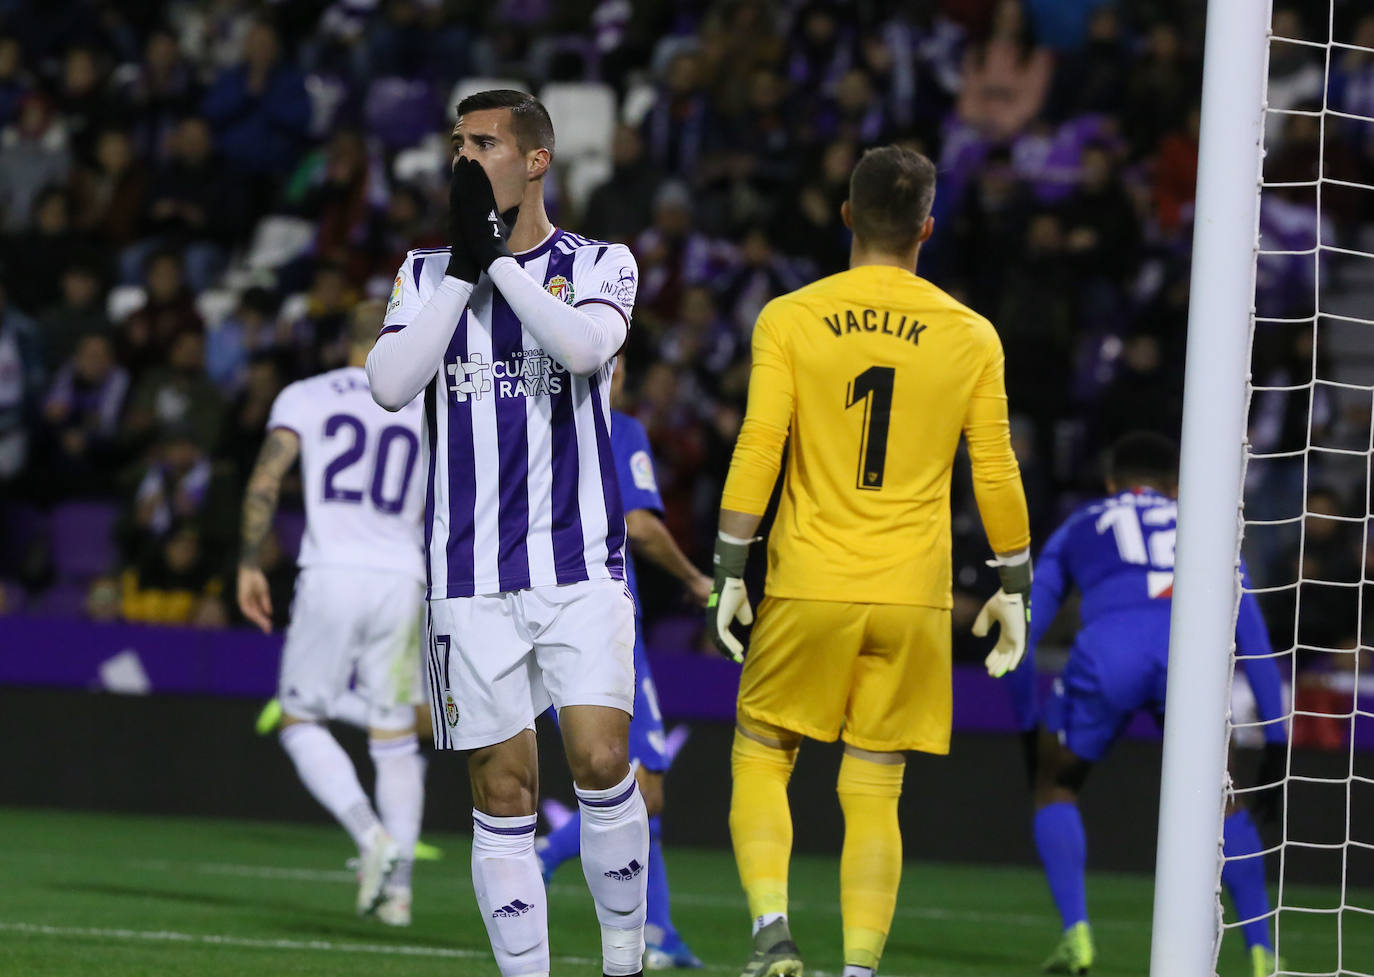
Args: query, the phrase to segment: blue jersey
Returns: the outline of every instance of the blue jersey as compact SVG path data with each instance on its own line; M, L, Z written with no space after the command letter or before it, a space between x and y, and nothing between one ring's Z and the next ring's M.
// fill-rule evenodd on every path
M633 559L627 552L626 565L626 581L636 604L636 638L634 652L636 679L634 710L629 729L629 757L650 771L663 772L669 765L661 713L645 650L641 620L638 609L639 599ZM612 411L610 438L620 496L626 513L644 509L662 517L664 508L655 477L654 463L647 434L638 420L617 411Z
M661 517L664 512L664 505L658 489L654 463L647 434L639 420L617 411L611 411L611 450L614 458L623 510L627 513L640 509L648 510ZM639 598L632 557L626 560L627 581L637 605Z
M1031 619L1026 660L1011 677L1013 702L1021 729L1031 728L1036 721L1034 652L1072 588L1080 590L1082 626L1073 644L1069 670L1091 674L1106 694L1141 684L1135 677L1149 672L1162 676L1167 662L1178 505L1173 499L1149 488L1120 493L1082 506L1051 536L1037 560L1031 598ZM1284 715L1280 682L1268 635L1253 594L1245 593L1241 597L1236 632L1237 649L1254 693L1261 719L1271 720ZM1282 723L1265 725L1266 740L1283 741Z

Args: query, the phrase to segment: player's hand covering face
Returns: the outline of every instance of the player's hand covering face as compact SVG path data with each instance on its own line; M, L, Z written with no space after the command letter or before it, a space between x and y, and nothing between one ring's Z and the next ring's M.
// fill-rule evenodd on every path
M456 213L459 234L468 252L481 270L487 270L498 258L511 256L507 241L509 230L499 212L491 183L481 165L473 160L460 156L454 163L450 195L451 214Z
M463 205L464 181L460 172L466 169L467 161L460 157L454 160L450 181L448 232L450 243L450 258L446 275L475 285L482 270L466 241L463 230ZM460 168L459 163L465 164Z

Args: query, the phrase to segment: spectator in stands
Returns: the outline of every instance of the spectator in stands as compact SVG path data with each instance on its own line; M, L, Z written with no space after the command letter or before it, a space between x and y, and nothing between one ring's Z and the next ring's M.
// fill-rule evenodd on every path
M0 34L0 128L8 126L17 117L23 96L33 89L33 81L24 64L24 52L19 39L11 34Z
M140 227L149 186L149 172L145 162L136 159L132 137L126 129L111 127L99 130L94 140L94 165L80 167L75 175L77 225L85 240L97 242L103 247L118 249L130 243Z
M1103 113L1116 116L1121 113L1132 64L1130 53L1122 31L1120 12L1110 3L1097 6L1087 24L1086 43L1061 46L1046 40L1047 45L1056 51L1057 57L1050 114L1055 120L1086 114ZM1036 17L1049 5L1042 0L1031 0Z
M132 447L139 448L158 440L163 433L172 429L190 432L203 446L212 446L219 431L223 409L222 399L204 370L204 336L198 332L184 331L172 335L165 365L149 368L137 379L123 427L124 438Z
M44 310L38 318L38 331L43 351L45 368L51 373L67 362L74 352L81 337L90 333L108 334L110 330L104 307L101 275L95 262L79 259L67 263L62 272L60 302Z
M964 55L962 87L956 108L959 119L993 142L1007 142L1022 132L1041 111L1048 95L1053 69L1053 57L1047 49L1034 44L1030 26L1020 0L999 0L990 33L985 40L972 46Z
M71 163L71 158L66 128L57 117L47 97L35 91L25 94L20 100L17 120L0 132L0 202L4 214L4 229L8 234L21 233L29 229L45 189L61 184L66 179Z
M175 425L164 429L152 452L151 460L142 471L134 490L130 508L121 519L117 531L121 550L129 560L145 551L148 541L164 538L177 522L197 518L203 511L209 493L213 471L208 450L196 431L188 425Z
M259 354L274 350L278 342L276 318L278 303L276 297L267 289L258 286L247 289L241 296L236 310L222 321L206 338L206 370L209 377L226 397L235 395L244 384L250 359Z
M243 385L225 413L225 423L219 439L217 455L231 463L239 478L245 478L251 470L265 436L267 422L273 401L284 386L284 380L278 357L268 353L258 353L250 359L247 365Z
M420 185L409 183L398 183L393 186L384 217L371 274L388 278L400 266L409 248L445 247L445 239L437 231L434 219L437 208L432 207ZM596 235L584 220L583 225L588 234Z
M368 253L375 248L380 223L387 208L388 186L383 161L373 157L361 131L343 127L333 133L327 146L308 155L297 169L286 191L286 201L296 212L316 223L315 252L331 261L358 265L350 269L360 277L368 272Z
M299 154L310 115L310 105L301 73L282 57L279 37L272 25L260 19L252 23L243 42L243 62L221 72L205 96L201 111L216 128L219 145L230 166L253 177L284 176Z
M81 337L72 356L58 369L43 406L51 491L58 496L81 494L103 495L113 489L113 475L119 459L119 423L130 383L129 375L116 361L112 338L104 331L88 333Z
M748 338L760 311L771 298L799 288L810 280L810 270L776 251L765 226L754 224L744 232L734 267L719 282L719 293L724 314L742 337Z
M617 128L612 145L612 173L605 182L592 191L588 199L582 225L592 238L625 243L652 222L655 195L664 178L662 171L646 158L642 136L636 129L622 124Z
M1090 306L1088 314L1105 321L1119 306L1122 290L1138 265L1141 242L1140 221L1111 151L1106 145L1095 143L1087 146L1082 153L1080 184L1062 208L1065 231L1065 251L1088 288L1104 289L1109 293L1102 296L1085 295L1085 302L1101 304Z
M1154 168L1153 197L1157 226L1166 237L1173 238L1187 225L1191 225L1191 212L1195 197L1200 129L1200 105L1194 105L1189 111L1183 125L1166 135L1160 144Z
M351 315L359 297L344 268L331 262L321 262L317 268L301 314L295 318L281 323L282 334L291 348L296 361L296 376L307 376L346 365L348 351L348 329Z
M654 200L654 224L637 237L633 248L640 268L640 286L636 303L636 314L668 319L676 314L682 288L709 281L722 262L720 249L704 235L694 229L690 194L685 185L675 181L663 183Z
M69 261L83 256L85 250L72 225L73 204L71 195L65 187L55 185L43 191L37 198L32 227L25 232L6 235L0 246L13 303L26 310L38 311L48 307L60 299L62 271Z
M194 522L183 521L176 524L161 538L152 543L138 558L121 572L121 609L124 620L148 624L187 625L198 627L223 627L227 622L227 612L222 600L223 578L218 563L203 544L200 531Z
M711 109L704 87L700 54L695 50L682 50L673 56L665 72L653 106L644 118L641 129L650 158L655 165L672 174L688 179L694 176L713 125Z
M202 334L204 326L194 304L193 295L186 285L180 256L172 250L158 250L146 259L144 271L147 300L143 307L130 315L123 324L124 347L122 358L137 377L145 370L167 362L169 351L178 337L184 333Z
M248 230L250 214L244 185L215 153L212 131L205 118L190 115L180 121L167 138L167 162L158 170L143 217L144 241L125 251L120 261L125 282L138 281L146 258L155 250L172 248L183 253L188 287L196 291L209 287L226 262L228 250L241 241Z
M1333 51L1329 104L1331 108L1366 119L1374 118L1374 14L1364 14L1355 25L1350 47ZM1374 161L1374 129L1369 122L1357 122L1345 120L1340 124L1348 134L1354 147L1365 161L1366 170Z
M167 158L170 139L183 118L194 112L203 95L193 65L184 57L174 33L166 28L156 27L147 35L142 61L117 74L120 99L134 120L134 136L138 155L144 159L161 161Z
M840 20L840 8L828 2L809 2L797 13L788 46L787 71L788 79L796 90L813 92L826 90L833 86L851 65L854 57L851 28Z
M0 497L5 496L23 473L30 450L30 431L44 382L41 348L33 321L9 304L4 289L0 286Z
M1197 61L1186 54L1176 26L1165 19L1152 24L1148 33L1144 56L1137 59L1131 71L1126 93L1125 110L1130 122L1126 135L1131 143L1134 157L1141 157L1157 146L1161 138L1184 117L1200 91L1200 67Z
M57 96L57 109L63 120L74 152L79 161L89 161L94 157L96 140L101 127L109 124L115 116L115 105L106 94L105 86L107 69L102 56L95 47L83 41L73 45L65 52L60 85Z

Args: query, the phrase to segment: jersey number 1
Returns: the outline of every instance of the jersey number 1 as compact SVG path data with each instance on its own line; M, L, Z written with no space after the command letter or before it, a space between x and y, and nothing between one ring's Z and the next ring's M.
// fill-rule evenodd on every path
M856 487L861 490L880 490L883 486L889 426L895 378L895 367L872 366L861 373L847 386L846 409L863 404L863 422Z

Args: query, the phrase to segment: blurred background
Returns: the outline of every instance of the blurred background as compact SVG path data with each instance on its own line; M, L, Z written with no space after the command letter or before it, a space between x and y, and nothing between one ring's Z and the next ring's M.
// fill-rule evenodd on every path
M1129 429L1179 433L1197 149L1203 5L1186 0L663 0L290 0L118 0L38 4L0 0L0 676L12 721L50 729L52 715L73 711L77 727L50 732L77 750L93 723L117 739L127 708L31 687L208 696L208 700L148 700L159 722L194 724L273 693L278 641L249 632L232 599L239 502L273 399L285 384L344 363L349 310L363 297L385 297L406 249L442 245L453 106L468 91L514 86L540 95L559 134L547 206L556 224L632 247L641 269L624 407L648 428L672 532L700 566L708 565L719 494L745 401L752 322L767 299L847 266L848 236L838 217L852 164L866 147L896 141L926 152L940 167L933 239L921 252L920 273L992 319L1003 337L1014 434L1038 545L1074 506L1100 490L1102 448ZM1374 275L1374 160L1374 56L1366 50L1274 43L1268 103L1267 159L1261 225L1266 246L1286 252L1260 259L1253 372L1252 447L1282 456L1252 466L1247 481L1251 517L1296 520L1251 533L1245 551L1257 586L1309 580L1300 617L1293 587L1263 599L1277 649L1298 647L1296 695L1310 702L1350 702L1367 614L1370 411L1374 348L1367 339ZM733 672L702 651L700 622L672 579L642 566L644 620L668 718L729 722ZM954 473L955 625L961 733L1010 729L1003 693L977 675L984 649L965 632L995 580L963 463ZM5 800L201 809L194 770L122 795L117 768L63 778L35 758L6 777ZM1325 43L1328 33L1374 49L1374 15L1363 2L1276 2L1275 34ZM279 625L286 623L303 520L296 481L286 487L267 566ZM1346 752L1351 723L1306 716L1294 730L1300 743ZM309 816L303 791L284 785L290 810L235 795L244 812ZM1017 779L1018 755L1000 740L983 748ZM993 854L1027 858L1029 842L1017 836ZM1154 779L1139 792L1152 833Z

